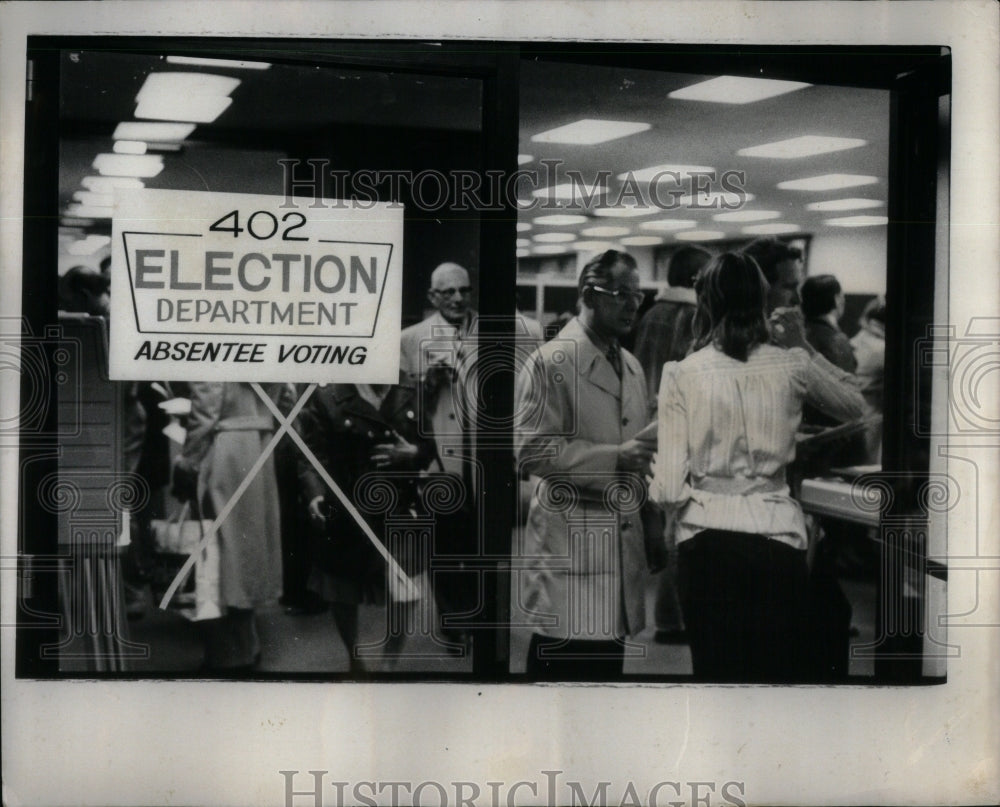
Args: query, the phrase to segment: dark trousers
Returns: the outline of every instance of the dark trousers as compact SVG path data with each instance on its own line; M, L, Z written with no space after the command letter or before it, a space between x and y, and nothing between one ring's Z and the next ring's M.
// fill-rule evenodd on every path
M481 583L480 570L470 561L475 561L479 545L479 533L474 508L461 508L456 514L436 514L431 559L431 582L437 607L442 619L441 632L446 639L454 640L474 629L481 604Z
M307 584L311 567L309 548L309 520L306 516L306 505L299 500L300 487L297 472L299 449L287 435L281 441L274 451L274 464L279 497L282 558L283 590L282 602L288 605L306 605L309 599Z
M567 640L534 633L529 644L526 672L531 679L543 681L605 681L619 678L623 675L624 655L624 642L614 640Z
M807 631L808 599L808 572L804 552L760 535L706 529L679 545L679 562L681 599L692 655L695 676L702 680L744 682L783 682L808 680L810 667Z

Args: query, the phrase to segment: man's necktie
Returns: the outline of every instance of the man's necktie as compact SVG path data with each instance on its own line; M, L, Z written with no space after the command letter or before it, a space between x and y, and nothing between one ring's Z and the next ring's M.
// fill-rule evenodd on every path
M617 344L613 344L607 348L606 357L614 369L616 374L620 379L622 375L622 368L620 350Z

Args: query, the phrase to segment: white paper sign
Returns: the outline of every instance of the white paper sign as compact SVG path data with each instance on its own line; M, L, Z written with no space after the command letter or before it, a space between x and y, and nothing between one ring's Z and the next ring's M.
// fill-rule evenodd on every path
M397 383L398 378L401 318L403 207L384 203L306 200L277 196L142 189L119 192L113 224L110 376L116 380L264 381Z

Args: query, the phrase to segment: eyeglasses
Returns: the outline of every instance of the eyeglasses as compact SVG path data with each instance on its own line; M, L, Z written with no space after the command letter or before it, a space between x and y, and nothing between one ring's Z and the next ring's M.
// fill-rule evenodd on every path
M443 297L451 297L457 294L463 297L468 296L471 292L471 287L465 286L466 287L438 289L433 289L434 293Z
M637 304L641 304L645 298L644 292L638 290L634 291L629 289L608 289L595 285L589 286L596 292L612 297L617 302L621 303L626 300L630 300Z

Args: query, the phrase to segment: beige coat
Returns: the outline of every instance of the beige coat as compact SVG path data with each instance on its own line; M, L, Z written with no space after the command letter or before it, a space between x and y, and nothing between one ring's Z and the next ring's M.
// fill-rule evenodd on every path
M475 418L475 313L470 313L466 332L462 333L437 312L424 320L403 330L401 337L401 376L418 388L418 406L433 432L435 444L445 472L462 474L462 457L474 457L474 431L471 427Z
M203 505L203 518L212 518L222 510L259 456L274 432L274 420L266 406L248 383L191 383L191 409L186 440L178 463L198 472L198 496ZM281 594L282 566L279 503L272 455L265 463L219 528L221 594L224 606L250 608L278 598Z
M639 506L645 498L645 483L636 476L616 471L618 446L634 436L651 421L642 366L629 352L622 350L623 372L620 381L606 356L592 343L578 320L573 318L557 336L533 354L533 362L518 374L515 402L515 441L519 470L541 478L529 508L523 551L526 583L523 603L538 631L551 636L599 640L638 634L645 625L644 593L647 571Z

